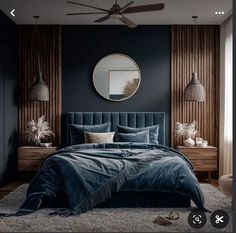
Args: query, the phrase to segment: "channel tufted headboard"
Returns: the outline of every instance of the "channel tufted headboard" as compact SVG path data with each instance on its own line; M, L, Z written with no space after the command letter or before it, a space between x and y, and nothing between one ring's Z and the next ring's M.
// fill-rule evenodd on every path
M104 123L111 122L111 131L117 131L116 127L119 125L139 128L140 127L144 127L159 124L159 134L158 139L159 143L165 145L165 140L166 136L165 131L166 125L165 127L166 116L164 112L69 112L66 116L66 145L70 145L69 129L68 125L70 124L89 125L100 124Z

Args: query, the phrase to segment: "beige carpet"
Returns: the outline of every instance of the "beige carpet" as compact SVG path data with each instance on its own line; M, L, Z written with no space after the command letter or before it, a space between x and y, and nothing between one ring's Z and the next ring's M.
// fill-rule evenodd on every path
M48 216L48 213L53 210L48 209L44 209L27 216L18 217L0 218L0 231L3 232L221 232L232 232L232 220L231 201L222 193L209 184L201 184L204 194L206 202L206 208L212 211L219 209L227 211L230 216L230 220L228 226L221 230L219 230L210 225L210 213L207 213L207 224L199 230L196 230L188 225L187 218L191 209L183 209L135 208L105 209L95 209L79 216L66 217L52 216ZM27 185L22 185L13 192L9 194L0 200L0 212L11 212L16 210L24 200L27 187ZM173 221L173 224L169 226L161 226L152 222L158 215L164 216L168 215L170 211L177 211L180 215L180 219Z

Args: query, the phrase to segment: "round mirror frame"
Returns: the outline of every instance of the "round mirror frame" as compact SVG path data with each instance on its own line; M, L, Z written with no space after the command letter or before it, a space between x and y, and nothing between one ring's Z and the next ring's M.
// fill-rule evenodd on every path
M104 99L115 102L120 102L126 100L130 98L138 91L141 81L141 72L139 67L137 63L129 56L125 54L121 53L113 53L109 54L101 58L96 64L93 70L93 83L94 87L98 94L104 98ZM95 82L95 72L98 64L104 59L110 56L114 56L112 55L118 55L123 56L131 60L136 67L139 74L139 82L135 91L129 96L125 98L123 98L119 100L111 99L107 98L101 94L97 88L96 89Z

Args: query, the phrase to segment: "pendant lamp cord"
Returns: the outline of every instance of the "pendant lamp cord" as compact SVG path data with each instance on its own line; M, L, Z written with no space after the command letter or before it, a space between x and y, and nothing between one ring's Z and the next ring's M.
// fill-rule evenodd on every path
M40 64L39 51L39 47L38 43L39 45L38 36L38 22L39 16L34 16L36 22L35 25L35 30L36 40L36 44L35 48L36 46L37 61L37 71L39 75L39 77L42 81L42 76Z
M193 39L193 72L196 72L195 67L195 63L196 59L195 59L197 44L197 33L194 33L197 31L196 24L196 23L198 16L192 16L192 17L194 20L194 26L195 26L193 30L193 34L192 32L194 38Z
M38 24L38 19L35 15L36 23L36 32L37 34Z
M37 56L39 51L38 50L38 22L39 16L34 16L35 20L35 32L36 40L36 44L35 48L36 46L36 50Z

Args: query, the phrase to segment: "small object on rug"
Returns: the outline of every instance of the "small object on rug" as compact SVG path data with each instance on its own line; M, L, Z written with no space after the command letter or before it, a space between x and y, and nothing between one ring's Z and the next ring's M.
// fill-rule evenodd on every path
M177 220L181 217L180 216L178 212L170 212L170 214L166 217L165 218L169 220Z
M157 216L153 221L153 223L159 224L160 225L167 226L172 224L172 222L163 217L159 216Z

